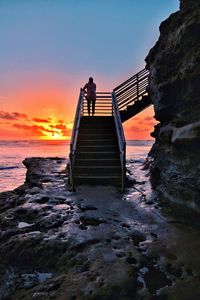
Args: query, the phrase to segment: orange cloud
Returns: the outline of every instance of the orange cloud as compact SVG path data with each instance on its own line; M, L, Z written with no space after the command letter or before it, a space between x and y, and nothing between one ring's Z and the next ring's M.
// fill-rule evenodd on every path
M44 123L50 123L52 119L51 118L45 119L34 117L36 118L31 119L35 122Z
M50 125L51 128L54 129L60 130L60 132L63 136L67 136L71 135L71 129L69 129L66 125L62 124L58 124L56 125Z
M134 126L129 127L125 130L129 131L133 132L131 131L136 132L144 132L148 130L149 129L142 127L144 128L140 127L133 125Z
M2 119L11 120L26 119L29 117L24 113L12 112L11 113L3 111L0 111L0 118Z
M144 121L150 121L154 120L154 121L155 123L155 119L152 117L154 116L148 116L144 118Z
M44 135L45 131L47 133L51 133L52 135L56 133L58 134L60 132L46 128L43 126L34 125L20 124L15 124L17 123L13 124L13 128L14 127L21 130L28 130L35 135Z

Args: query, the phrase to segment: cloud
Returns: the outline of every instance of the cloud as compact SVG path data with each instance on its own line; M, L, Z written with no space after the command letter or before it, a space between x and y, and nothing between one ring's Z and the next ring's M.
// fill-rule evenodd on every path
M63 124L58 124L53 127L57 129L63 130L67 129L67 126Z
M51 133L53 137L53 135L57 134L61 136L69 136L71 133L71 129L68 129L66 125L62 124L52 125L48 126L51 128L47 128L41 125L34 125L20 124L14 123L12 126L17 129L22 130L28 131L32 134L36 136L38 135L41 136L41 135L44 136L49 133Z
M51 133L53 135L56 133L60 133L56 130L46 128L43 126L34 125L20 124L15 124L17 123L13 124L13 128L14 127L20 130L24 130L29 131L35 135L44 135L46 133Z
M9 113L9 112L0 111L0 118L2 119L11 120L26 119L29 117L27 115L23 113L13 112Z
M42 123L50 123L51 122L51 118L46 119L40 118L35 117L35 118L32 119L32 121Z
M128 127L127 130L129 131L140 132L144 132L149 130L146 128L141 128L137 126L130 126L132 127Z
M17 123L13 124L13 128L14 127L18 129L28 130L31 129L32 126L24 124L15 124Z
M152 118L146 118L148 119L144 118L146 119L140 121L140 122L137 123L140 124L147 126L154 126L156 124L156 120Z
M155 120L151 120L153 121L150 121L146 123L145 124L145 125L150 126L155 126L156 125L156 121Z
M151 121L156 120L152 117L154 116L148 116L143 119L146 121Z
M72 134L71 133L71 129L67 128L67 126L63 124L59 124L55 125L51 125L51 128L54 129L60 130L60 131L64 137L65 136Z
M139 117L135 117L134 115L133 120L134 121L142 119Z

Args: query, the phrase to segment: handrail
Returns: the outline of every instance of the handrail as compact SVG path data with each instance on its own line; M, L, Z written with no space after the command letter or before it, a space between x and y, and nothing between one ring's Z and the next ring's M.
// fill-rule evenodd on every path
M111 92L96 92L96 97L95 112L95 116L112 116L112 99ZM88 114L87 105L87 101L85 95L84 97L82 109L82 114L83 116L87 116Z
M80 121L82 113L82 109L84 97L84 93L82 89L80 89L79 99L78 102L75 117L72 133L70 144L69 166L70 170L70 183L72 187L72 189L74 188L73 175L74 161L76 150L78 133L80 124Z
M116 96L115 92L113 90L112 95L113 113L115 123L116 131L118 139L118 143L120 154L120 159L122 171L122 191L124 190L125 178L125 172L126 154L126 142L123 129L121 118Z
M115 94L119 108L121 109L125 109L128 105L133 104L137 101L141 100L143 95L147 94L148 91L147 91L149 83L148 79L149 75L149 71L145 69L144 69L139 72L118 86L113 90Z
M127 84L134 79L135 79L135 78L138 74L138 76L143 75L143 73L147 72L145 71L149 72L145 69L144 69L140 71L136 74L131 77L127 80L122 83L112 90L115 92L116 92L116 90L120 89L122 87Z

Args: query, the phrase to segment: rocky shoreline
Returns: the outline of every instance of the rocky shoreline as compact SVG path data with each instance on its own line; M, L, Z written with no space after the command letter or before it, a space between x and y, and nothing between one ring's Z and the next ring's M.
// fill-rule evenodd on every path
M23 161L27 169L26 183L14 191L1 193L0 198L1 229L0 234L0 299L9 299L13 300L28 299L117 299L121 300L136 299L168 299L172 300L195 299L200 299L200 261L198 253L200 249L199 232L199 226L192 227L177 216L171 214L169 206L163 202L159 203L155 198L149 182L149 172L141 163L127 162L127 169L129 176L129 185L123 195L115 187L97 187L81 186L74 192L69 191L67 184L66 160L59 158L30 158Z

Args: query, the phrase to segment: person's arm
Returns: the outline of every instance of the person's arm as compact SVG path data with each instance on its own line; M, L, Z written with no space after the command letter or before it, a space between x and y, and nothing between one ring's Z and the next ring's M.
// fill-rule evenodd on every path
M88 86L87 82L83 88L83 90L86 94L87 91L86 90Z

